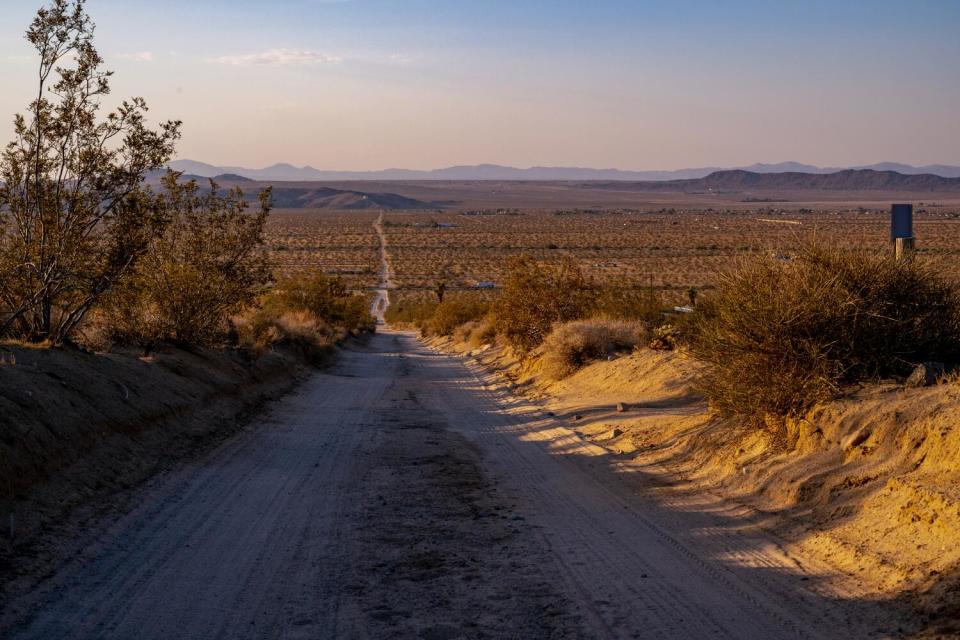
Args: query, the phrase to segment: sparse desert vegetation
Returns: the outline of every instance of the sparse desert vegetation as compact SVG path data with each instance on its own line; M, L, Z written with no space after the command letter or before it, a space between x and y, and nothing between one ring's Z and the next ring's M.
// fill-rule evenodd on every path
M818 401L835 397L853 384L894 378L903 379L919 365L936 361L939 367L960 363L960 297L956 283L950 284L928 265L918 260L897 261L874 253L809 245L787 259L763 256L737 262L721 274L718 287L698 306L692 336L692 354L707 365L701 377L701 387L718 410L751 416L800 414Z
M812 239L827 245L856 246L889 255L889 207L794 202L788 207L700 206L693 200L674 197L670 207L647 207L625 210L605 206L594 210L553 211L540 208L520 209L510 215L470 215L454 210L439 212L387 212L385 228L399 290L431 289L439 277L445 279L450 289L476 290L488 284L502 286L509 257L525 254L542 263L558 264L565 259L573 259L586 277L597 284L639 290L652 285L663 293L665 303L688 304L687 290L714 287L717 275L742 256L763 253L781 254L796 250ZM943 204L929 203L918 207L916 224L918 255L946 277L960 280L960 207L952 199ZM571 191L561 190L553 197L561 201ZM807 194L808 198L825 197L820 194Z
M0 636L15 638L553 638L960 638L960 166L891 163L835 170L800 164L666 171L479 165L442 169L330 170L279 162L262 170L173 158L182 135L179 119L149 124L145 99L129 98L108 111L112 81L83 0L47 0L25 33L39 60L26 114L13 118L13 140L0 155ZM393 145L416 144L415 162L467 152L479 132L489 153L621 153L633 163L678 153L658 138L681 124L688 152L715 139L729 158L767 143L810 133L809 149L826 126L842 147L894 114L901 145L918 119L928 152L943 152L955 94L929 95L921 118L902 118L913 97L838 107L806 123L794 106L818 103L848 67L892 86L921 59L909 88L933 90L929 78L949 77L946 2L898 6L896 64L868 49L889 6L828 14L857 23L855 66L830 53L830 73L789 48L810 8L740 10L734 22L701 6L681 21L708 20L695 45L720 57L678 56L665 5L651 22L630 3L529 12L524 2L445 3L439 18L408 2L401 17L386 3L194 3L190 21L166 5L106 2L103 9L132 31L117 33L109 53L132 80L170 95L163 108L204 109L199 144L227 140L226 153L306 153L357 165L390 159ZM791 76L773 83L776 57L766 50L762 74L730 64L710 41L735 23L740 66L756 42L777 42ZM314 23L351 48L340 53L282 46L285 24L305 43ZM159 26L155 50L125 51L116 44L138 41L142 4ZM617 79L655 68L649 101ZM614 35L568 54L571 34ZM632 15L656 26L651 38L623 30ZM244 50L258 29L278 43L272 50ZM725 94L700 106L694 92L720 86ZM652 127L632 125L653 105L661 112ZM0 69L19 69L21 56L2 51ZM758 13L765 38L743 37ZM750 105L738 104L740 77L749 82ZM684 75L669 70L687 58L699 66ZM734 113L741 131L715 129ZM671 55L645 57L667 40ZM452 95L464 71L471 87ZM224 139L223 122L243 122ZM858 78L849 91L875 89ZM489 25L510 24L510 39Z

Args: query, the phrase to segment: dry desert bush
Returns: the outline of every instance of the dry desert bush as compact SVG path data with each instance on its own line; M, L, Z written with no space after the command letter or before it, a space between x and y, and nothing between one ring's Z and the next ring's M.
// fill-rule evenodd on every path
M270 291L261 301L260 305L264 312L278 316L288 313L307 313L328 324L340 327L354 334L372 330L374 321L370 313L370 301L368 296L352 293L343 279L315 270L281 276Z
M422 330L426 335L445 336L452 336L457 328L467 323L477 321L488 313L489 306L488 302L462 297L447 297L444 301L436 305L431 316L422 326Z
M646 342L648 332L647 325L638 321L592 319L569 322L557 325L547 337L538 351L541 355L541 363L545 374L556 381L571 375L591 361L603 359L612 354L631 351Z
M479 320L487 315L490 305L488 300L471 292L455 292L445 296L443 302L438 302L435 293L421 291L396 294L395 300L388 309L385 315L388 322L400 326L409 326L419 329L424 336L453 336L455 331L461 326Z
M542 343L554 324L580 319L590 314L595 307L597 294L574 261L568 259L555 266L541 263L526 254L510 259L503 289L494 302L491 310L495 329L520 353L528 353Z
M847 384L910 373L915 364L926 361L956 362L960 357L960 297L955 286L946 282L921 260L899 262L872 253L809 245L789 260L763 256L740 262L720 276L718 289L700 305L691 345L692 353L707 365L699 384L716 408L724 412L751 416L800 413L819 400L835 395Z
M262 250L264 226L269 212L269 192L261 193L259 207L252 213L239 189L222 194L211 180L211 190L203 194L195 181L180 184L178 174L169 173L164 180L165 191L161 198L164 223L161 231L151 238L144 253L125 278L117 284L103 306L105 320L116 341L137 344L148 351L161 343L208 345L222 342L228 330L228 319L253 304L269 282L270 274L265 254Z
M307 360L319 365L328 358L334 345L349 334L356 335L374 330L374 321L369 312L370 302L366 296L351 293L341 279L329 276L320 271L284 275L260 301L259 305L233 320L239 344L256 356L272 347L283 346L300 350Z

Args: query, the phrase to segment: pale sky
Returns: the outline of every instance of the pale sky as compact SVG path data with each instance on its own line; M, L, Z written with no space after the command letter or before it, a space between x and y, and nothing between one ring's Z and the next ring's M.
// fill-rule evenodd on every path
M795 160L829 167L888 161L960 164L960 0L817 0L800 2L748 0L553 0L164 0L87 0L97 26L97 46L115 73L113 98L143 95L154 119L179 118L186 124L177 156L218 164L260 167L280 161L326 169L432 168L475 163L663 169ZM13 113L24 110L34 94L35 54L22 36L40 0L0 0L0 143L9 138Z

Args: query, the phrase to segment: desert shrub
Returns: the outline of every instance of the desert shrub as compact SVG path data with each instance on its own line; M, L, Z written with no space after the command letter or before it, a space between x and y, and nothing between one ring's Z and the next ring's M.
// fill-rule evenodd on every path
M474 323L468 337L468 343L472 348L477 348L492 344L496 341L497 334L494 322L489 315Z
M503 290L492 306L492 315L496 330L516 349L522 353L527 353L541 344L555 323L580 319L590 314L595 307L596 293L573 260L567 257L558 265L539 263L529 256L523 255L511 259L508 264Z
M455 330L460 326L483 317L488 311L489 305L486 301L461 298L448 298L434 307L431 316L424 321L422 325L423 332L428 335L449 336L453 335Z
M789 261L765 256L746 261L721 276L718 289L699 303L691 345L694 355L707 364L699 384L720 411L750 415L799 413L817 401L835 395L846 385L860 381L909 373L915 363L928 360L955 361L960 355L960 299L956 290L918 261L897 262L882 256L809 246Z
M631 351L644 342L647 334L647 327L643 322L597 319L570 322L557 325L544 341L539 350L542 355L541 363L545 374L558 381L570 375L591 361L601 359L618 352Z
M170 173L164 179L163 207L167 219L163 231L150 240L149 249L104 305L104 310L117 341L136 343L148 350L160 342L202 345L223 341L228 328L228 319L254 303L269 282L270 276L266 255L262 250L264 229L269 211L269 190L262 192L258 209L250 214L244 195L238 189L222 194L211 180L211 189L203 194L195 181L180 183L178 174Z
M468 344L470 340L471 335L479 325L480 321L476 320L472 320L465 323L458 325L454 330L452 335L455 341L462 344Z
M110 91L110 73L102 68L103 61L93 44L94 26L82 3L56 0L38 12L25 37L36 48L39 58L35 101L29 107L29 116L17 115L14 120L14 138L0 155L0 337L13 337L39 342L61 343L69 339L88 312L124 277L147 247L148 241L161 227L157 200L141 186L146 173L166 165L179 135L179 122L164 122L157 131L149 129L145 120L146 105L140 97L122 103L116 111L101 118L100 105Z
M318 270L284 276L279 279L273 288L264 298L262 302L263 307L279 316L288 313L310 313L319 321L356 333L374 330L374 320L370 313L370 304L366 297L354 294L349 291L341 278L329 276Z
M289 311L278 313L275 309L260 308L251 310L233 319L239 345L254 357L258 357L268 350L280 347L295 350L309 363L319 365L327 361L333 352L334 345L345 336L345 329L332 327L311 313L304 311Z
M677 349L682 343L682 334L678 326L674 324L666 323L654 328L647 346L651 349L667 351Z
M453 337L458 343L470 346L472 348L477 348L494 343L496 339L496 331L488 314L480 319L469 321L458 326L453 333Z
M386 322L392 325L422 327L432 316L438 304L435 300L403 300L390 305L387 309L384 315Z

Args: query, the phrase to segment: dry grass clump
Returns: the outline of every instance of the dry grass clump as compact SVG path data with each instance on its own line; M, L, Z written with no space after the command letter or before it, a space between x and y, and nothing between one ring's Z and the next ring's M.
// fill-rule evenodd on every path
M271 349L286 348L298 352L307 362L318 366L325 363L331 356L335 345L349 333L343 327L334 327L306 311L289 311L278 314L270 310L261 308L253 312L235 319L234 323L238 344L255 358Z
M693 354L707 364L699 384L717 409L729 413L758 416L770 413L784 415L800 413L819 400L834 396L846 385L872 379L907 375L915 364L924 361L957 362L960 358L960 297L956 288L942 280L920 261L896 262L890 258L863 252L849 252L810 245L789 261L765 256L746 261L721 276L718 290L699 307L691 346Z
M298 351L309 363L320 365L327 361L335 345L350 335L356 335L374 330L374 322L369 312L369 304L364 296L351 294L342 280L317 271L289 275L280 279L271 291L261 298L259 305L233 320L236 342L255 357L272 348L281 347Z
M455 330L453 335L455 340L461 344L465 344L474 349L483 347L495 343L497 335L492 319L488 315L480 319L468 322L460 326Z
M559 325L548 335L540 348L544 373L556 381L571 375L591 361L602 359L615 353L633 350L645 341L648 332L645 324L638 321L591 319L571 322Z

